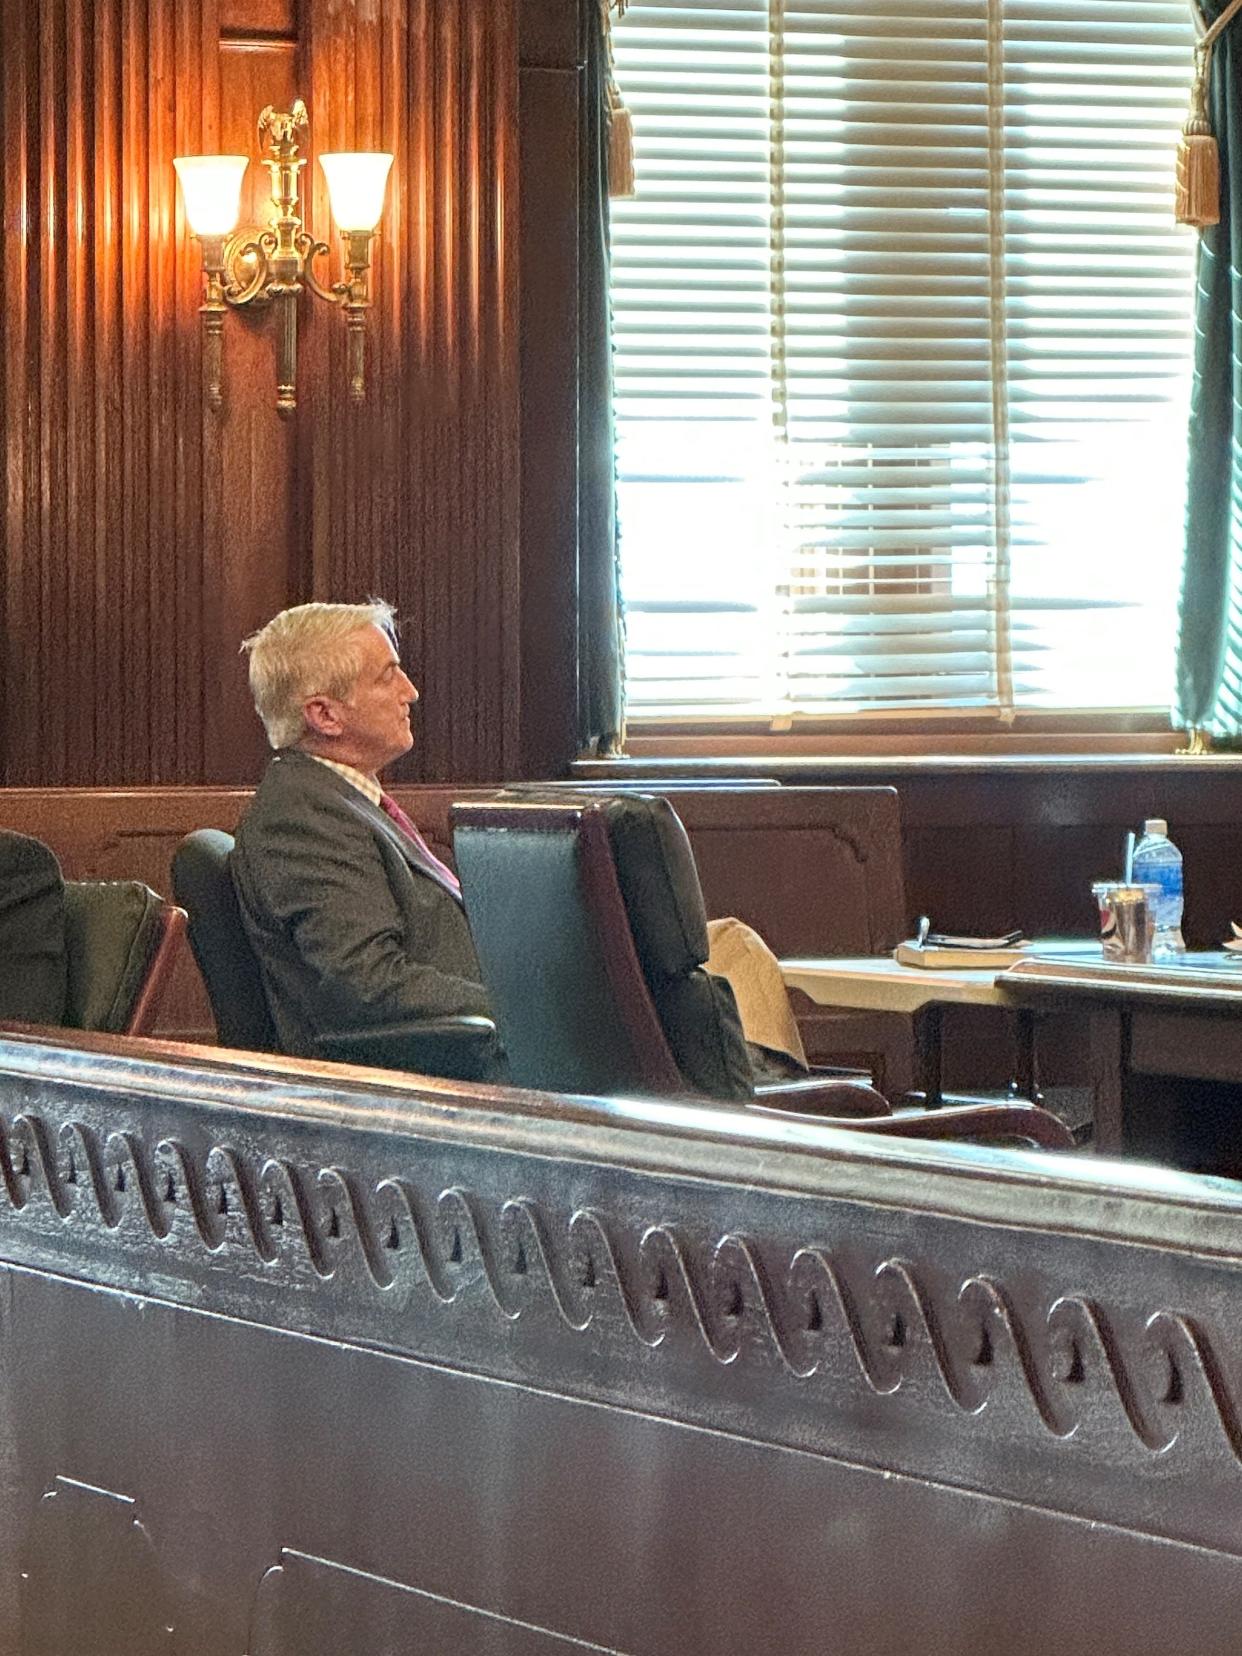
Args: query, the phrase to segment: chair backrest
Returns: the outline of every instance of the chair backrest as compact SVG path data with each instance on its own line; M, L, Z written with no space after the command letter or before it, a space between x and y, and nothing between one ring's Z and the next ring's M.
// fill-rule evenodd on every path
M465 803L452 808L455 853L474 941L513 1079L518 1085L587 1093L700 1093L717 1099L747 1101L754 1092L749 1058L729 988L702 970L708 951L704 906L686 834L666 799L636 795L627 797Z
M275 1052L280 1049L267 1006L259 966L245 932L229 865L234 839L228 832L203 828L187 835L173 855L171 867L174 894L188 912L190 945L207 989L221 1044L253 1051Z
M84 1030L141 1035L150 1033L185 933L185 911L163 899L141 880L68 880L64 887L67 982L66 1025Z
M689 839L708 917L736 916L757 930L779 956L860 955L889 952L909 931L899 795L891 786L785 786L761 779L660 779L660 783L508 783L505 792L557 798L569 790L581 795L630 792L669 796Z

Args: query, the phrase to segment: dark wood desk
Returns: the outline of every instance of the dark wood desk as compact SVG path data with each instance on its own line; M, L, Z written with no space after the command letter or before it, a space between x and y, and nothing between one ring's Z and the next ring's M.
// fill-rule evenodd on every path
M1242 961L1220 951L1190 953L1177 965L1128 965L1081 957L1033 956L999 975L995 986L1008 1002L1040 1014L1069 1011L1084 1019L1089 1033L1097 1151L1147 1154L1203 1170L1237 1173L1242 1165L1242 1114L1234 1151L1232 1121L1242 1109ZM1209 1155L1200 1132L1209 1116L1222 1117L1226 1135ZM1154 1115L1163 1104L1164 1121L1153 1127Z

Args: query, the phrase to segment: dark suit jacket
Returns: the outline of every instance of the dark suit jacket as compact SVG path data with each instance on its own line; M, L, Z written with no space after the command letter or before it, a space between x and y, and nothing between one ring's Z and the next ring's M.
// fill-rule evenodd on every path
M67 995L67 965L63 877L56 856L42 841L9 831L0 831L0 1019L52 1024L64 1023Z
M269 1006L284 1052L311 1056L316 1035L361 1031L424 1016L489 1013L490 1009L462 905L408 837L348 781L307 755L292 749L275 756L237 832L231 866L246 929L260 964Z

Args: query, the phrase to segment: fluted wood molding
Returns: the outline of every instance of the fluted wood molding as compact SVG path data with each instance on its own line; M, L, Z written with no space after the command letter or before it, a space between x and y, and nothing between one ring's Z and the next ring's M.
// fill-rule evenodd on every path
M177 237L172 154L211 143L214 3L107 0L88 6L68 0L10 0L5 6L0 118L6 164L2 430L6 472L3 543L3 631L0 652L4 774L7 781L188 780L200 774L202 753L200 591L205 536L202 450L198 435L197 279L189 251Z
M313 146L316 151L353 147L390 149L399 186L390 190L375 254L366 407L353 410L341 394L346 376L344 332L334 318L316 316L309 375L316 417L307 426L314 595L383 593L399 605L408 667L424 696L418 742L403 774L438 778L512 774L516 759L518 512L516 237L516 40L511 0L483 8L469 0L386 0L368 9L313 0L307 11ZM313 168L315 223L330 223L321 170Z
M519 672L516 46L513 0L278 4L271 0L184 0L3 0L0 130L5 156L0 428L6 482L0 546L0 784L254 783L265 755L236 654L240 638L287 602L384 594L402 609L408 665L424 693L417 748L403 774L447 779L512 774L517 765ZM276 421L271 326L249 317L226 320L226 409L220 418L204 410L198 318L201 267L176 194L173 155L243 147L254 157L258 109L299 92L311 109L310 227L338 251L314 154L333 147L390 147L397 159L374 260L366 406L348 403L343 319L303 299L300 410L291 428Z

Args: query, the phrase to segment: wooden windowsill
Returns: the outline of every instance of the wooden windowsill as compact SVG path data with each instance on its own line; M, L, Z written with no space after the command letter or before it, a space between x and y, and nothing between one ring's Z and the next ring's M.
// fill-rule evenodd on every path
M1092 751L1055 749L1008 751L986 748L968 752L928 751L889 751L847 752L821 744L794 752L784 745L723 752L681 745L653 750L646 744L616 759L583 758L573 765L571 775L599 780L635 776L771 777L776 779L807 780L811 775L863 781L904 775L1033 774L1168 772L1181 775L1230 772L1242 769L1242 753L1193 755L1143 748Z
M1130 756L1173 757L1186 741L1185 733L1171 730L1101 731L1063 730L1037 731L888 731L855 729L850 731L771 733L718 733L630 732L625 757L635 760L705 758L888 758L959 757Z

